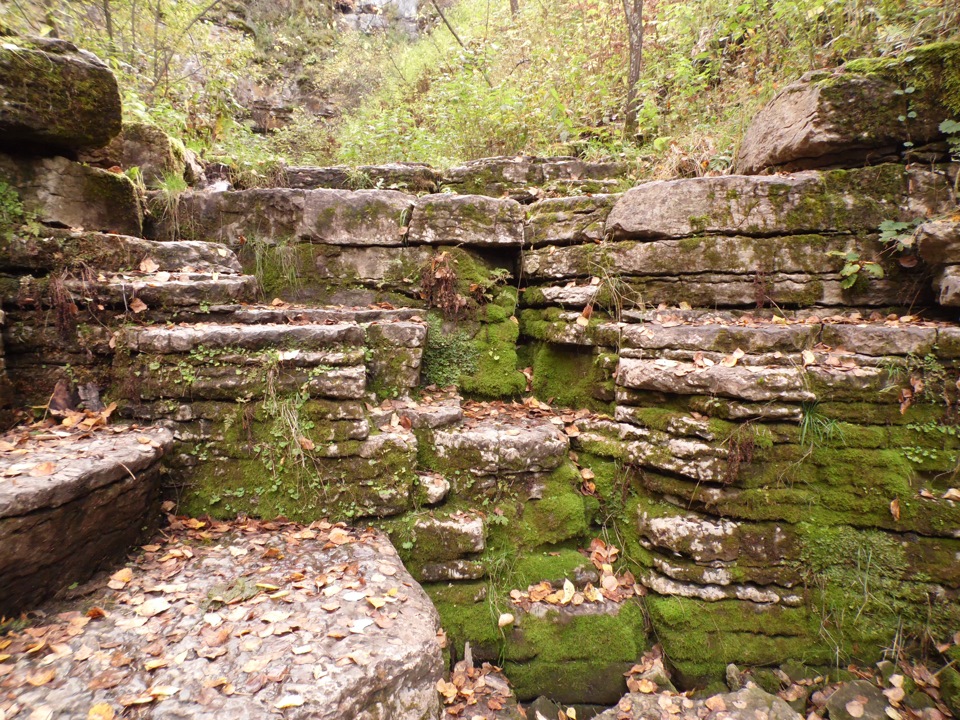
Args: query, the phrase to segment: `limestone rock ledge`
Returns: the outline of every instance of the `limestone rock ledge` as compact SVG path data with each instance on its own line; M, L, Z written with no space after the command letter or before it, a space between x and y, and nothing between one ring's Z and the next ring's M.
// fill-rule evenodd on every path
M61 445L58 438L48 442L34 441L25 448L4 451L0 457L0 614L12 615L74 583L84 581L107 559L122 553L139 535L144 524L149 524L148 512L157 498L160 474L159 460L172 445L172 433L161 428L118 432L102 431L87 439L69 438L69 444Z
M41 632L62 652L27 652L31 634L15 635L8 650L14 667L5 679L8 696L25 715L42 711L57 717L85 717L93 706L106 703L119 715L121 708L134 708L140 718L293 718L377 720L422 720L439 717L439 702L435 687L443 670L437 613L421 588L410 578L385 535L373 530L363 532L321 522L310 526L250 521L208 524L194 519L174 518L164 534L147 547L136 563L111 577L110 585L94 592L90 602L107 613L94 619L72 612L51 617ZM40 687L24 680L42 670L54 676Z

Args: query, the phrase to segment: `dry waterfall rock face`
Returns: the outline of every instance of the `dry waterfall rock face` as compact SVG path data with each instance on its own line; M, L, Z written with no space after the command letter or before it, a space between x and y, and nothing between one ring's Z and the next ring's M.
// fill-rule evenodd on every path
M957 69L960 64L960 43L939 43L905 51L896 57L854 61L834 71L814 71L783 89L755 117L745 133L735 165L736 172L746 174L776 171L791 171L822 167L851 167L895 160L910 152L921 160L936 161L945 157L945 148L923 148L928 144L944 139L938 128L942 121L956 116L960 103L957 93Z
M58 656L42 650L51 679L38 685L25 680L36 675L36 656L26 652L31 636L15 636L7 650L15 667L4 677L7 699L26 712L51 711L54 717L82 716L101 703L116 709L136 707L140 717L170 720L178 718L322 718L326 720L432 720L440 714L436 686L443 668L437 613L424 592L408 574L384 534L321 523L310 526L250 521L211 524L178 518L127 567L111 576L108 588L100 584L88 601L106 612L91 619L76 612L50 617L42 633L64 651Z
M111 70L100 59L66 41L36 38L5 38L0 53L0 143L7 149L22 151L25 147L66 152L104 146L121 131L121 100L116 80Z
M160 488L160 458L172 448L173 436L169 431L158 429L115 431L102 430L89 439L58 439L27 443L30 452L21 456L7 450L0 459L0 597L0 613L11 617L76 582L85 581L100 565L119 556L140 536L143 527L152 525Z

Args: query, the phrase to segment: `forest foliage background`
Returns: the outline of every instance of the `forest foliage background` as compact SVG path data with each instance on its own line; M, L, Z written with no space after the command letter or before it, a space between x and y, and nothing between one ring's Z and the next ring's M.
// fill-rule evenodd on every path
M638 87L638 129L635 136L623 137L623 115L628 59L627 30L622 0L519 0L516 13L508 0L460 0L442 10L457 36L439 19L433 3L422 2L419 39L394 30L368 34L338 29L342 0L1 0L0 26L6 32L67 38L107 60L119 76L127 119L154 122L209 160L230 160L267 181L275 164L317 164L419 161L445 166L482 156L520 154L573 154L589 158L619 156L635 164L637 177L689 176L727 171L746 122L778 89L810 69L836 66L856 57L891 54L927 42L960 37L960 2L943 0L647 0L644 6L643 66ZM333 110L317 114L297 105L284 128L255 134L242 89L288 84Z

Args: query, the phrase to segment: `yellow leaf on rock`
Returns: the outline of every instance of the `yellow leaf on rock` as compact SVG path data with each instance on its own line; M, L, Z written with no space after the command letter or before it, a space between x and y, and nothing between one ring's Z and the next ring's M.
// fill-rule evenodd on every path
M27 683L35 687L40 687L45 685L52 681L56 676L55 669L49 668L46 670L40 671L27 676Z
M87 720L114 720L116 713L112 706L107 703L98 703L90 708L87 716Z
M297 695L286 695L278 700L274 705L277 709L284 709L303 706L305 702L304 697Z
M564 579L563 590L561 598L561 604L565 605L570 603L575 593L575 588L573 584L569 579Z
M51 475L56 471L57 465L56 461L46 461L34 466L28 473L30 477L43 477Z

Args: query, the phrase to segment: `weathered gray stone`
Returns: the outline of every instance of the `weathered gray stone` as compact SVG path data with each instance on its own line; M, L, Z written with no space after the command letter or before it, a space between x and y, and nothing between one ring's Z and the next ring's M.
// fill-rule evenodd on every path
M938 303L943 306L948 307L956 307L960 306L960 265L951 265L944 268L934 279L933 283L934 289L938 294Z
M169 279L148 275L132 277L120 274L105 275L106 282L87 283L83 279L71 278L63 282L65 288L78 298L94 295L100 303L130 311L134 298L138 299L151 310L156 311L177 307L198 307L202 305L216 305L255 301L258 295L259 286L255 277L246 275L223 275L215 278L212 274L184 273Z
M863 355L878 356L891 356L913 354L921 357L932 352L937 341L937 327L913 327L909 325L888 326L880 325L825 324L822 330L821 343L836 348L841 348Z
M156 720L235 718L262 720L275 717L374 720L434 720L440 711L436 684L443 672L438 616L428 597L408 574L385 536L373 531L362 533L342 528L315 530L281 525L270 532L237 531L214 542L195 544L181 534L176 541L160 540L170 549L190 548L186 561L176 563L160 578L155 569L133 566L134 579L122 593L99 589L90 602L110 609L107 615L64 640L73 652L47 661L57 680L41 688L19 681L15 700L29 711L44 707L57 716L67 717L100 702L119 708L123 698L144 694L146 687L175 688L138 711ZM327 588L339 589L335 596L296 587L289 579L299 573L328 579ZM17 678L37 672L40 655L19 653L12 673ZM253 581L282 585L289 593L282 603L268 599ZM142 669L160 638L168 664L154 670ZM236 692L222 692L210 687L210 677L223 677L236 685ZM83 646L113 650L95 654L82 664L74 659ZM276 553L266 574L255 560L271 547ZM119 671L109 663L118 652L132 659ZM336 602L337 610L330 612L319 607ZM140 603L129 602L132 587ZM381 603L382 611L373 610L372 600ZM115 682L96 681L104 676L115 678Z
M44 223L88 230L96 230L136 236L142 233L142 215L137 192L131 180L125 176L71 161L63 157L34 158L18 157L0 154L0 178L14 187L19 194L25 210L36 215L37 219Z
M274 348L289 348L288 353L281 360L285 362L296 360L301 353L311 349L340 348L346 346L362 347L365 340L363 328L354 324L320 325L226 325L204 324L191 326L130 328L124 331L123 343L132 350L143 353L163 354L174 353L187 353L202 346L208 349L223 348L238 348L260 350L268 350Z
M406 239L413 244L444 245L461 245L469 247L520 247L523 243L523 229L524 215L522 207L515 201L508 199L498 199L475 195L434 194L417 199Z
M149 512L159 492L159 459L172 446L173 436L160 428L115 433L104 431L86 439L74 438L70 445L40 443L27 455L4 454L0 459L4 480L0 485L0 597L0 613L12 616L47 598L71 583L86 580L101 563L122 553L138 536L142 526L152 522ZM34 470L52 462L52 472Z
M424 192L436 192L438 188L439 173L429 166L421 163L390 163L382 165L366 165L353 168L345 166L323 167L312 167L308 166L283 168L285 183L288 187L300 189L317 189L324 188L350 190L375 188L394 189L415 193Z
M555 469L565 459L569 444L567 438L550 422L529 420L519 423L485 421L469 427L458 428L454 430L437 430L432 433L432 450L441 464L448 470L468 470L480 474L538 472Z
M885 220L908 220L932 216L948 210L953 202L949 181L942 175L929 171L888 164L876 167L845 171L807 172L773 176L722 176L650 182L631 189L616 202L607 219L606 232L616 239L682 237L704 234L717 234L751 236L790 235L844 231L862 232L875 230Z
M855 680L840 685L828 698L826 706L832 720L854 720L860 718L867 720L882 720L887 717L886 711L888 706L888 702L881 689L866 680ZM851 703L855 704L852 708Z
M653 570L649 570L641 574L640 581L647 588L658 595L693 598L709 602L715 602L723 600L736 600L761 604L781 604L793 607L799 606L803 601L802 596L794 591L767 584L762 586L750 584L711 584L703 579L711 576L711 571L703 569L701 578L697 578L690 582L674 579L670 573L664 574Z
M960 263L960 222L945 220L935 220L923 223L915 230L916 246L919 257L926 263L934 267Z
M180 273L189 268L188 272L235 274L241 272L241 267L234 253L221 244L195 241L167 242L155 242L129 236L94 232L76 232L51 228L39 236L21 235L10 239L0 246L0 266L6 270L49 271L83 265L104 272L136 271L144 260L151 260L157 265L156 272Z
M5 38L0 53L0 143L11 150L22 151L26 145L46 150L72 150L106 145L121 129L121 101L115 77L106 65L95 56L65 41L36 38Z
M177 197L177 215L164 217L155 231L160 238L178 237L220 241L232 246L237 245L242 237L247 241L298 241L351 246L397 246L405 243L405 230L415 198L393 190L298 190L286 188L270 188L220 192L186 192Z
M466 555L482 552L485 547L485 525L482 517L476 513L457 512L448 515L423 517L416 520L413 525L414 557L422 561L442 562L461 558Z
M660 720L665 713L680 720L695 718L699 720L802 720L802 716L792 709L787 702L752 685L737 692L708 698L692 699L670 693L650 694L631 693L623 697L617 706L596 716L596 720Z
M625 281L629 276L677 278L687 274L717 273L727 276L745 275L752 283L757 273L765 273L768 277L776 273L810 275L839 272L843 262L827 253L834 250L844 252L856 250L857 243L851 238L842 236L827 238L815 235L799 235L781 238L763 238L708 236L679 240L663 240L652 242L625 241L590 245L535 249L524 253L523 264L524 273L532 280L555 280L580 277L593 277L601 268L616 273Z
M444 501L449 493L451 486L449 480L437 473L420 473L418 482L423 491L424 501L427 505L436 505Z
M612 162L588 162L571 157L542 158L525 156L485 158L469 162L464 165L452 168L443 174L441 181L443 186L465 194L478 194L496 197L508 194L522 200L532 199L531 186L538 186L550 182L573 182L619 178L626 174L627 168L624 163Z
M526 243L533 246L593 242L598 242L603 239L606 219L615 202L619 199L620 195L595 195L591 196L545 199L530 206L527 211L526 230Z
M618 456L628 463L690 478L699 482L720 482L726 477L728 452L725 447L696 437L677 437L669 433L631 425L604 420L581 422L581 433L576 439L577 447L587 452L600 450L600 454L605 454L603 450L613 444L618 447Z
M482 579L486 574L486 568L483 563L460 559L437 563L425 563L418 573L422 582L451 582L475 580Z
M831 166L855 167L899 157L907 148L931 142L941 137L938 127L942 121L955 116L947 98L960 56L960 43L945 43L910 49L897 58L853 61L836 70L811 72L779 92L755 117L746 130L736 162L736 172L747 174L773 170L791 170Z
M772 325L684 324L666 327L658 323L646 323L642 325L626 324L621 327L622 347L648 350L679 349L685 350L729 353L739 348L747 353L788 352L795 353L812 347L817 342L820 329L820 325Z
M623 358L620 364L617 380L619 386L637 390L651 390L679 394L702 395L716 395L753 402L776 401L808 402L816 399L816 395L807 389L802 370L794 367L760 367L739 365L732 367L717 366L698 368L692 363L683 363L664 359L650 360Z
M181 142L175 140L158 127L140 122L124 123L120 134L105 147L80 153L78 159L83 162L103 168L118 166L127 171L135 167L139 169L140 176L146 187L155 188L161 183L171 180L184 180L187 168L186 157L186 150Z

